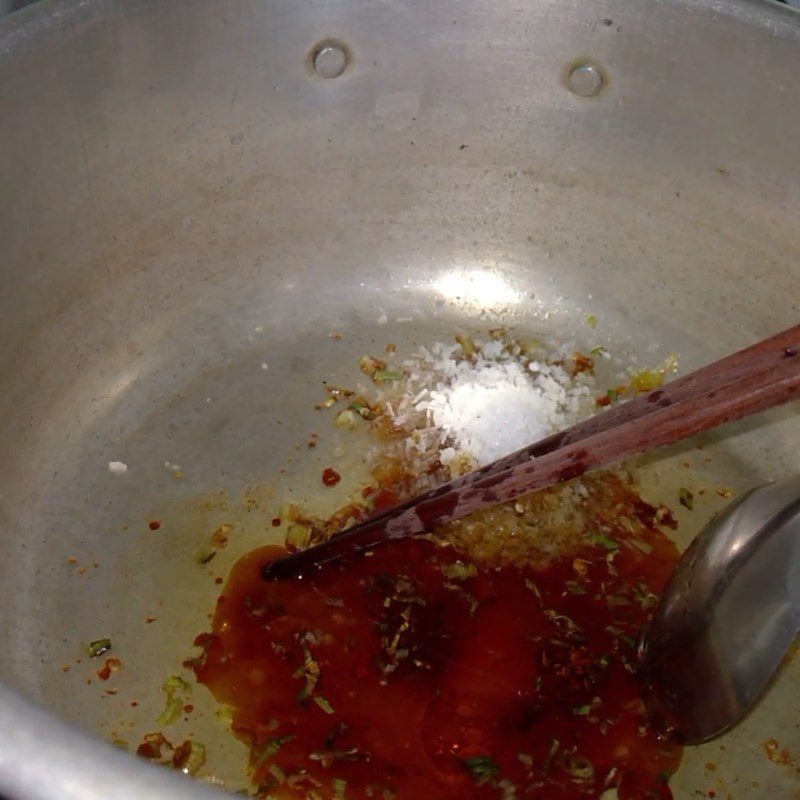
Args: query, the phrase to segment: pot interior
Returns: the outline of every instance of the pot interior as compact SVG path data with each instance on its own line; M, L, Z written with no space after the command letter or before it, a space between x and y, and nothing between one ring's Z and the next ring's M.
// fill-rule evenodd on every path
M218 584L239 555L278 538L267 523L276 508L291 499L323 511L357 483L364 469L356 452L338 496L318 492L318 472L345 447L339 433L326 428L315 450L304 444L324 424L317 409L323 382L353 383L360 354L393 341L400 351L501 325L579 347L600 341L623 363L653 364L675 351L685 371L798 321L800 179L800 82L791 81L800 51L800 16L768 3L661 2L642 9L623 2L514 4L334 3L95 2L45 4L0 23L0 271L4 288L0 318L0 608L0 679L60 716L105 738L138 742L163 708L162 680L179 670L215 604ZM709 490L691 512L677 509L682 547L725 502L713 488L740 490L800 469L796 404L648 458L641 472L646 495L675 507L683 470ZM689 751L673 784L676 796L782 797L798 790L797 767L768 760L763 743L773 738L792 755L800 754L797 724L800 671L791 659L754 713L731 734ZM240 789L246 750L220 729L209 694L198 686L190 731L208 744L214 775ZM86 643L109 635L124 663L110 696L85 651ZM195 560L213 530L227 522L237 533L208 569ZM344 74L328 79L314 69L314 56L325 43L345 54ZM594 96L584 96L586 73L603 84ZM122 476L108 471L112 460L128 465Z

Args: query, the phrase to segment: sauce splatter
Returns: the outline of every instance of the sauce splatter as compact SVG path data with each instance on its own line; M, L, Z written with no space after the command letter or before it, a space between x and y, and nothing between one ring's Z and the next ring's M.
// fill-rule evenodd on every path
M340 474L335 470L331 468L326 468L322 474L322 481L324 485L329 487L337 485L340 482L341 478Z
M612 787L623 800L672 797L666 781L680 764L681 748L661 740L646 716L637 672L636 645L679 554L673 544L658 530L637 531L638 548L621 535L604 536L566 556L556 557L545 566L490 568L470 561L454 549L422 538L397 541L344 565L335 565L303 580L269 583L261 579L262 566L285 552L279 547L262 548L243 557L235 566L216 608L212 632L197 637L203 653L191 663L199 680L232 710L232 730L250 746L252 779L260 795L281 798L359 798L440 800L534 798L541 800L596 798Z

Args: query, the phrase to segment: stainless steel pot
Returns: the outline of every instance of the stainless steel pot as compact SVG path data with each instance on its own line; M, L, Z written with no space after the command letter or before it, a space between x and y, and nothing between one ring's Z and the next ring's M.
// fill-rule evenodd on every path
M213 525L235 517L241 533L220 559L219 572L267 534L240 510L244 486L261 506L314 493L307 478L319 455L296 446L320 423L312 407L321 379L340 375L374 339L409 345L500 320L561 338L586 338L585 314L599 318L595 334L617 351L651 362L677 350L688 368L797 321L800 242L800 14L761 0L463 2L200 0L65 0L40 4L0 22L0 548L0 792L10 798L200 796L201 787L114 751L88 735L132 740L154 726L162 677L178 669L219 590L192 558ZM757 711L731 735L688 754L674 785L678 798L700 790L751 798L787 797L799 788L797 769L769 761L761 744L771 737L798 757L799 668L791 662ZM654 490L664 489L671 466L692 457L708 485L741 487L798 470L798 420L792 407L708 441L703 452L683 448L651 463ZM105 695L84 644L107 634L123 661L115 695ZM206 732L211 762L236 772L244 753L230 738ZM680 534L686 542L714 510L711 500L682 516ZM211 731L213 704L198 688L195 700ZM110 460L128 464L124 476L108 471ZM146 525L154 516L164 523L156 535Z

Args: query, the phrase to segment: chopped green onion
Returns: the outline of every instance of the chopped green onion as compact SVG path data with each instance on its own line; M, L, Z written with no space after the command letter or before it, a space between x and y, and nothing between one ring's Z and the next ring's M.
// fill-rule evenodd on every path
M598 665L602 668L607 668L610 662L610 657L606 654L601 654L598 659Z
M441 570L445 577L452 580L464 580L475 576L479 573L475 564L466 564L460 561L450 564L442 565Z
M347 784L346 780L335 778L332 781L333 795L336 800L344 800Z
M580 756L574 756L569 759L567 767L568 771L572 777L578 780L590 780L594 775L594 767L588 759Z
M195 775L205 763L206 759L206 750L204 745L194 741L188 741L189 752L180 769L184 774Z
M178 720L182 713L183 709L183 702L182 698L173 696L168 699L164 711L155 719L159 726L165 727L173 724Z
M600 355L607 353L606 347L599 345L590 350L590 354L595 356Z
M285 775L281 769L277 764L271 764L268 769L269 773L280 783L283 783L285 780Z
M356 412L363 418L369 420L374 419L376 415L365 403L358 401L354 401L349 404L348 408Z
M374 382L383 382L400 381L404 377L402 372L394 370L378 370L373 373L372 378Z
M282 745L294 739L293 735L273 737L258 745L252 749L250 759L251 765L256 768L268 760L274 757L280 750Z
M462 759L462 763L470 773L472 778L480 785L497 776L500 772L499 767L493 759L487 755L481 755L469 758Z
M609 389L607 392L607 397L612 403L618 401L619 394L617 390L613 389Z
M362 372L371 377L378 371L384 370L386 367L386 362L368 355L363 355L359 361L359 366Z
M191 690L191 685L186 681L178 676L172 675L162 685L162 689L167 692L179 690L185 692Z
M348 408L341 411L335 418L334 423L337 427L345 429L353 429L357 423L358 416L352 408Z
M586 590L575 581L568 581L565 585L568 593L574 595L586 595Z
M323 697L318 695L313 697L314 702L327 714L331 714L335 713L334 709L328 701Z
M591 705L586 704L586 705L577 706L572 708L572 713L577 716L588 716L591 710Z
M694 496L692 492L685 487L681 487L679 491L679 503L689 510L693 510L694 506Z
M198 564L203 565L207 564L216 556L217 552L215 549L210 549L212 550L202 552L198 554L196 559Z
M456 335L455 339L460 346L464 355L468 357L474 355L477 351L475 344L471 337L462 335Z
M157 717L156 722L161 726L168 726L174 724L180 717L183 711L184 701L183 694L191 689L190 684L178 676L170 676L162 685L162 690L167 694L167 701L164 711Z
M111 640L107 637L102 639L96 640L89 643L87 650L90 657L98 657L111 649Z
M651 391L663 385L665 376L662 370L655 371L644 369L636 373L631 380L631 385L640 393Z
M597 533L592 535L590 540L593 545L609 550L615 550L619 548L618 542L605 534L601 533Z
M590 328L593 329L595 328L597 323L597 317L593 314L588 314L586 317L586 321Z

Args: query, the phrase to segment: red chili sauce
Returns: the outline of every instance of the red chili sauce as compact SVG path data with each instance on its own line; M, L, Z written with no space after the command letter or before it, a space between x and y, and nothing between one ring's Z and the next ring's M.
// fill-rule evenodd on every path
M494 569L474 565L452 549L421 539L399 541L305 579L271 583L262 580L262 566L284 552L271 546L247 554L234 568L217 606L212 632L197 638L205 653L193 663L198 678L220 702L233 707L233 731L250 745L253 780L265 797L374 798L378 800L460 800L476 798L559 800L597 797L614 786L623 800L672 797L666 783L681 761L681 749L660 740L645 714L637 671L636 643L679 556L675 546L659 531L636 532L652 550L646 554L617 534L541 568L510 566Z

